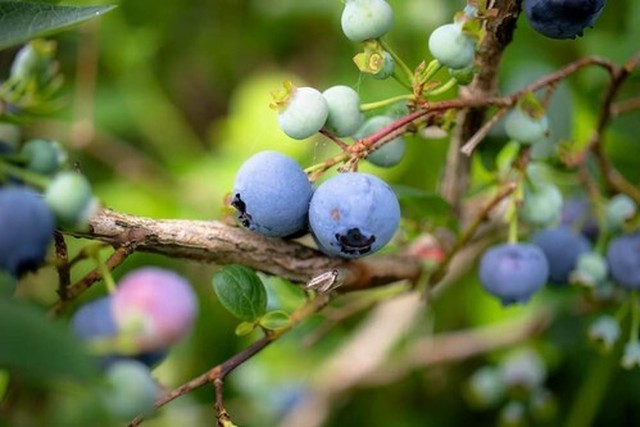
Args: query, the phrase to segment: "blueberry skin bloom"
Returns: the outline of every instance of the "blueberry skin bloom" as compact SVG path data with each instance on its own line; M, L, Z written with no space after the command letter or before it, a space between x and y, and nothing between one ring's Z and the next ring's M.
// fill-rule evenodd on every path
M640 233L637 232L633 234L620 236L612 240L608 246L606 255L610 269L610 273L617 283L629 289L640 289Z
M346 172L328 179L317 188L311 200L309 211L309 223L320 250L329 255L345 258L356 258L376 252L391 240L399 224L400 216L400 207L394 192L384 181L373 175L356 172Z
M554 229L545 229L535 234L532 238L532 242L541 248L547 259L549 266L550 281L557 284L564 284L568 283L570 274L574 269L578 259L581 255L590 251L591 245L587 238L578 232L574 232L571 228L561 226Z
M6 187L0 189L0 270L4 270L17 277L38 267L44 260L48 247L52 240L55 224L53 215L46 205L42 196L31 190L19 187Z
M286 237L297 233L305 229L307 225L307 214L313 189L305 173L295 160L275 151L265 151L256 154L247 160L239 169L235 179L232 196L232 205L238 212L238 217L243 226L252 230L271 237Z
M582 36L584 28L593 26L595 22L600 15L606 3L606 0L525 0L524 5L524 10L529 22L534 29L540 33L548 37L558 39L573 39L577 36Z
M501 300L504 305L527 302L534 293L544 286L547 280L549 272L549 267L544 254L540 248L532 244L526 243L512 244L508 243L494 246L488 249L483 255L480 261L479 274L482 285L487 291Z

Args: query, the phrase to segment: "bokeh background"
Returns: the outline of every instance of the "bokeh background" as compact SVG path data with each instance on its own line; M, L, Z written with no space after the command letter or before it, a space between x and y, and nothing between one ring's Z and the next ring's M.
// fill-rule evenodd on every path
M22 137L55 137L69 150L71 159L89 177L104 206L132 214L160 218L221 219L225 195L230 191L236 169L252 154L267 149L282 151L309 167L336 152L336 147L320 136L303 141L290 140L278 129L274 112L269 108L270 92L279 88L286 79L323 90L339 83L357 88L364 103L403 93L395 81L378 81L359 74L351 59L359 48L343 36L339 24L342 4L339 0L186 0L182 1L124 0L116 10L95 21L52 37L58 44L58 57L64 78L65 107L51 116L35 119L24 125ZM558 415L545 425L561 425L585 403L597 407L596 425L640 425L640 373L623 371L588 345L584 332L593 315L581 313L575 302L577 289L550 289L527 306L504 308L480 290L473 268L435 301L406 335L408 340L516 319L547 304L566 304L567 308L544 334L524 343L541 354L548 374L545 384L555 397ZM499 363L508 348L458 361L410 371L390 381L353 390L342 397L325 424L333 426L430 426L495 425L500 406L480 411L463 398L466 380L479 367ZM338 323L311 347L306 340L330 316L319 315L231 374L226 384L226 405L236 423L243 426L274 426L305 392L317 366L327 360L368 314L366 308ZM640 49L640 3L633 0L610 1L594 29L587 29L581 40L549 40L531 30L523 15L505 56L499 85L508 92L585 55L600 55L620 64ZM162 383L172 389L239 351L255 337L235 337L235 321L216 301L210 278L218 267L136 253L115 273L116 278L138 266L149 264L168 266L188 276L200 296L200 313L194 332L154 371ZM426 40L433 29L451 19L466 3L461 0L389 0L395 11L395 25L386 39L411 67L430 59ZM588 69L568 79L557 92L550 114L555 138L585 143L593 127L608 76L601 70ZM448 138L410 137L406 159L391 170L362 166L392 183L435 193L445 162ZM607 150L617 166L633 182L640 181L638 150L639 111L617 118L607 133ZM172 402L144 426L212 425L214 392L207 387ZM56 301L54 269L45 269L22 284L17 297L34 299L46 307ZM478 189L482 184L483 169L493 167L493 158L505 140L497 129L473 162ZM455 227L441 213L414 206L407 211L407 223L425 230L443 224ZM265 278L281 306L294 307L301 295L287 283ZM636 73L622 92L627 96L640 94L640 79ZM15 50L2 51L0 76L5 77ZM78 305L107 292L100 284L81 298ZM54 419L61 407L50 402L43 413ZM93 266L80 264L73 276L79 278ZM569 174L562 174L566 190L577 183ZM72 253L88 242L70 239ZM577 399L592 392L593 399ZM97 4L80 1L65 4Z

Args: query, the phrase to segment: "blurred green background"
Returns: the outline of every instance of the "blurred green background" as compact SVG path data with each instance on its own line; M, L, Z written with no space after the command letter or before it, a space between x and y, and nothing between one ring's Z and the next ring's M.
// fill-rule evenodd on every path
M290 140L278 129L274 112L269 108L270 92L279 88L285 79L322 90L339 83L357 88L364 103L403 93L394 81L378 81L359 75L351 59L359 48L343 36L340 27L340 0L186 0L181 2L134 0L121 2L116 10L75 30L56 35L67 104L57 115L28 122L23 137L55 137L69 149L71 158L88 177L106 207L133 214L158 218L221 219L224 196L230 191L235 171L247 157L267 148L295 156L305 168L336 152L336 147L320 136L304 141ZM577 397L590 387L607 391L598 409L597 425L640 425L640 373L621 371L591 348L584 337L590 316L580 315L571 303L576 289L553 289L536 298L530 306L505 309L481 291L472 270L447 290L409 331L407 340L446 331L470 328L528 314L547 304L565 304L576 312L566 311L543 336L529 343L543 354L549 374L546 384L557 400L558 416L544 425L563 425L569 412L576 411ZM390 383L357 389L340 400L326 426L430 426L495 425L498 409L475 410L462 398L465 381L477 367L497 362L505 353L500 351L456 363L415 370ZM325 318L319 316L265 351L229 377L225 387L227 407L236 423L245 426L276 426L285 409L303 392L316 367L348 338L367 313L354 315L334 328L313 347L304 347L304 340ZM582 39L561 41L547 39L533 32L523 16L506 54L499 84L510 91L585 55L601 55L621 64L640 48L640 2L631 0L610 1L594 29L588 29ZM243 349L251 339L234 337L235 320L216 302L209 280L216 267L136 253L116 272L116 276L143 264L167 265L189 277L200 295L200 317L191 338L177 347L155 372L162 383L172 389ZM426 41L432 29L450 20L466 3L460 0L389 0L395 11L395 24L387 40L411 67L429 58ZM585 143L595 122L607 77L603 71L587 69L569 79L557 95L555 116L551 118L557 137ZM362 165L390 182L436 192L449 140L411 137L404 162L389 170ZM639 182L638 150L639 111L617 119L607 133L607 149L615 163L632 182ZM213 389L207 387L166 406L147 426L213 425ZM21 285L17 297L33 298L47 306L56 300L53 271L47 268ZM481 151L489 161L503 141L498 131ZM640 93L640 79L637 72L622 90L627 97ZM417 209L409 219L428 227L435 220ZM2 51L0 76L4 76L15 50ZM82 297L78 304L105 293L101 284ZM273 294L296 293L274 279ZM91 267L82 265L73 273L76 280ZM72 253L87 242L70 239ZM64 406L49 402L48 417ZM66 4L96 4L78 1Z

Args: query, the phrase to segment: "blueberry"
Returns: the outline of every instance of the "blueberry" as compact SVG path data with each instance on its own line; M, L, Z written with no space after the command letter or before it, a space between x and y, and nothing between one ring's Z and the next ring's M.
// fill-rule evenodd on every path
M34 139L26 142L21 149L21 153L26 159L25 167L30 170L42 174L49 175L57 171L60 167L67 159L67 155L60 145L57 141L41 139Z
M356 258L376 252L391 240L399 224L400 216L400 209L398 201L394 193L388 185L378 177L365 173L350 172L337 175L322 183L316 190L311 200L309 212L310 227L320 249L328 255L346 258Z
M83 341L88 342L103 339L113 338L118 334L119 330L115 322L112 306L113 300L109 295L108 297L99 298L84 305L74 314L71 320L71 327L75 335ZM168 352L165 348L157 350L125 356L116 352L107 354L100 357L100 365L105 368L120 360L130 358L136 359L149 367L154 367L167 357Z
M549 279L552 283L561 284L565 284L569 282L569 275L574 269L578 259L581 255L590 251L590 243L582 234L578 233L567 227L561 226L553 229L546 229L538 232L532 236L532 242L543 250L549 265Z
M463 28L461 23L449 23L441 26L435 29L431 34L428 41L428 46L431 53L434 58L443 65L455 70L467 68L472 65L475 53L475 43L474 39L464 33Z
M159 394L159 389L155 381L152 377L148 367L140 362L133 360L120 360L109 367L105 373L106 381L106 388L103 392L103 397L105 405L112 414L119 419L124 420L129 420L141 414L147 414L153 409L154 403Z
M637 205L630 197L625 194L617 194L609 200L605 207L605 217L607 225L612 231L620 231L625 223L636 215L637 211Z
M560 225L579 230L581 233L591 241L595 241L597 239L599 232L599 227L589 200L583 197L576 196L567 200L563 205L560 221Z
M55 216L58 226L62 228L77 230L83 230L87 228L89 219L96 214L99 208L98 200L93 195L90 183L84 176L74 171L64 171L55 175L46 190L45 197L45 201Z
M607 315L602 315L596 319L596 320L589 328L588 332L589 338L599 344L604 350L608 350L612 349L614 345L620 337L621 329L618 321L613 316Z
M393 12L391 6L384 0L347 0L341 16L341 23L342 29L347 38L355 42L361 42L370 39L376 39L387 33L390 29L393 23Z
M386 143L380 148L366 157L369 162L380 167L390 167L394 166L400 162L404 156L406 144L405 139L400 136ZM375 116L368 119L358 131L354 134L354 138L360 139L373 134L394 122L393 118L386 116Z
M238 212L238 217L243 225L249 229L271 237L284 237L292 235L306 229L307 225L307 214L313 189L306 175L296 161L282 154L272 151L265 151L256 154L247 160L239 169L235 179L232 196L232 205Z
M195 295L188 282L179 275L171 271L154 267L144 267L129 273L119 281L117 290L112 296L113 300L112 307L114 319L120 333L130 336L141 351L151 352L169 347L183 338L191 329L197 310L197 303Z
M570 281L573 283L578 283L586 286L593 287L604 283L608 276L608 265L605 257L599 253L595 252L585 252L578 257L574 271L570 275Z
M83 305L73 316L71 320L72 329L75 335L84 340L90 340L100 338L110 337L117 334L118 329L114 320L112 310L112 301L111 297L102 297Z
M505 385L500 370L491 366L484 366L472 374L468 381L466 389L467 393L466 396L475 407L482 408L487 408L496 404L504 397L505 389Z
M530 224L543 227L549 226L557 223L560 217L563 203L562 195L559 189L553 184L543 182L535 184L535 187L530 185L525 186L523 206L520 211L522 218Z
M511 243L495 245L484 252L480 260L479 273L481 283L487 291L501 300L503 304L520 303L527 302L534 293L544 286L548 277L549 268L548 263L541 249L534 245L526 243L511 244Z
M505 131L508 137L523 144L532 144L542 140L545 136L549 129L549 124L547 116L543 114L539 117L534 117L530 114L517 107L507 114L504 120Z
M625 287L631 289L640 289L640 232L636 233L617 237L610 242L607 251L606 255L611 275L616 282Z
M544 362L538 353L530 349L522 349L511 354L502 362L501 367L502 379L507 389L522 389L531 391L541 387L545 380L547 375L547 370Z
M17 277L35 269L44 261L48 247L53 238L54 226L54 218L41 196L32 190L20 187L5 187L0 189L0 270L4 270Z
M376 79L381 80L387 79L392 76L394 72L395 68L395 61L389 52L385 51L379 56L372 55L371 59L375 62L372 67L378 70L371 75Z
M299 140L309 138L320 130L324 125L327 119L329 111L327 103L325 99L319 91L310 87L296 87L286 82L285 90L274 96L282 99L276 100L274 104L278 111L278 122L282 131L291 138Z
M627 342L624 348L621 363L622 367L626 369L631 369L635 368L640 367L640 341L636 339Z
M524 11L531 26L540 33L548 37L558 39L573 39L577 36L583 36L583 30L587 27L592 27L604 8L607 0L524 0Z
M338 85L329 88L322 93L328 105L328 116L325 124L325 128L337 136L341 137L353 135L363 123L364 117L360 110L360 98L357 92L348 86Z

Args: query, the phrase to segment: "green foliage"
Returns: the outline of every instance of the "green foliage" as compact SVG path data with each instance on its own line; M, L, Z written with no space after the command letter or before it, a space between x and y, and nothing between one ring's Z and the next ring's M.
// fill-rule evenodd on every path
M86 381L94 377L97 372L94 362L82 346L79 341L72 337L67 327L60 323L53 323L46 319L41 311L30 305L9 299L5 297L0 297L0 322L3 326L0 330L0 367L5 367L16 373L38 382L45 382L67 378L77 381Z
M246 322L255 322L266 312L267 304L267 294L264 285L256 273L251 269L242 265L230 265L225 267L214 275L212 281L214 290L221 304L231 313L238 318Z
M115 6L89 6L85 7L69 6L61 6L52 4L15 1L1 1L0 6L0 49L26 42L31 39L50 34L89 20L112 10Z

